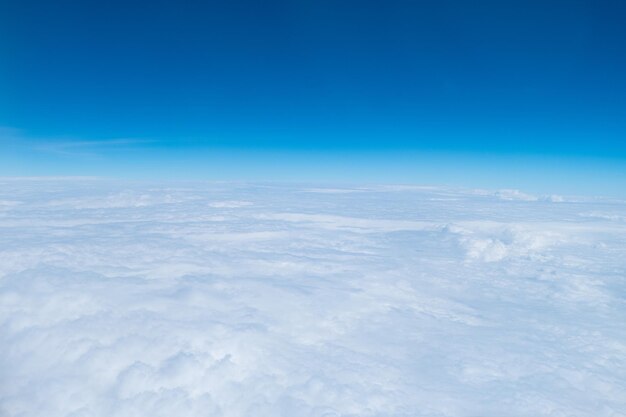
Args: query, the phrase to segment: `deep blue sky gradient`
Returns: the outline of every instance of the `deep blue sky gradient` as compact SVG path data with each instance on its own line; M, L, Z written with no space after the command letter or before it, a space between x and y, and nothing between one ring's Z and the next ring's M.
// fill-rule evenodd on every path
M99 175L125 177L369 181L446 183L464 185L617 192L626 186L626 3L619 1L395 1L260 1L240 0L197 2L133 1L23 1L0 1L0 136L0 175Z

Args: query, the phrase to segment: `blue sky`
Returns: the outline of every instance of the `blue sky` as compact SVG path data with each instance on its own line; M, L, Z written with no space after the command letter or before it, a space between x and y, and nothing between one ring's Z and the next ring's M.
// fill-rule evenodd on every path
M626 24L626 6L617 1L404 1L370 2L336 1L106 2L73 1L39 2L27 0L0 4L0 140L0 175L94 175L127 178L159 178L429 183L486 187L517 187L540 192L625 194L626 184Z

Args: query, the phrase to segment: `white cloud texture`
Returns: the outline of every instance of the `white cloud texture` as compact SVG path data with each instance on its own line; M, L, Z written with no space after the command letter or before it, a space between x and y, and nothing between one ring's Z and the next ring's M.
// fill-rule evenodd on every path
M626 216L626 203L606 200L573 202L528 198L519 193L480 193L429 187L361 187L357 189L235 184L148 184L110 183L94 180L20 180L0 180L0 415L9 417L260 416L600 416L626 416Z

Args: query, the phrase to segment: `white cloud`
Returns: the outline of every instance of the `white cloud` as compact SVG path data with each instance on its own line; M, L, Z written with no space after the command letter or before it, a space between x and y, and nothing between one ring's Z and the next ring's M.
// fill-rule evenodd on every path
M216 183L159 187L85 180L0 179L0 415L12 417L211 416L626 416L626 380L623 288L626 259L624 204L587 201L556 205L528 198L522 206L495 199L493 194L424 187L360 189L358 193L321 192L299 187Z
M213 201L209 203L208 204L209 207L218 208L237 208L249 206L253 204L253 203L246 201L228 200L224 200L226 201Z
M534 201L538 200L538 197L520 191L515 189L501 189L494 194L502 200L509 200L530 201Z

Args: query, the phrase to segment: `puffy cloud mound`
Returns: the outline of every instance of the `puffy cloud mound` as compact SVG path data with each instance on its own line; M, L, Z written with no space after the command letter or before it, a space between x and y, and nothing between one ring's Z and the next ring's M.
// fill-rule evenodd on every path
M213 183L165 185L59 180L0 180L0 415L9 417L258 416L626 416L626 304L626 227L624 202L590 200L557 204L547 199L527 198L519 192L494 194L429 187L362 187L351 189Z

